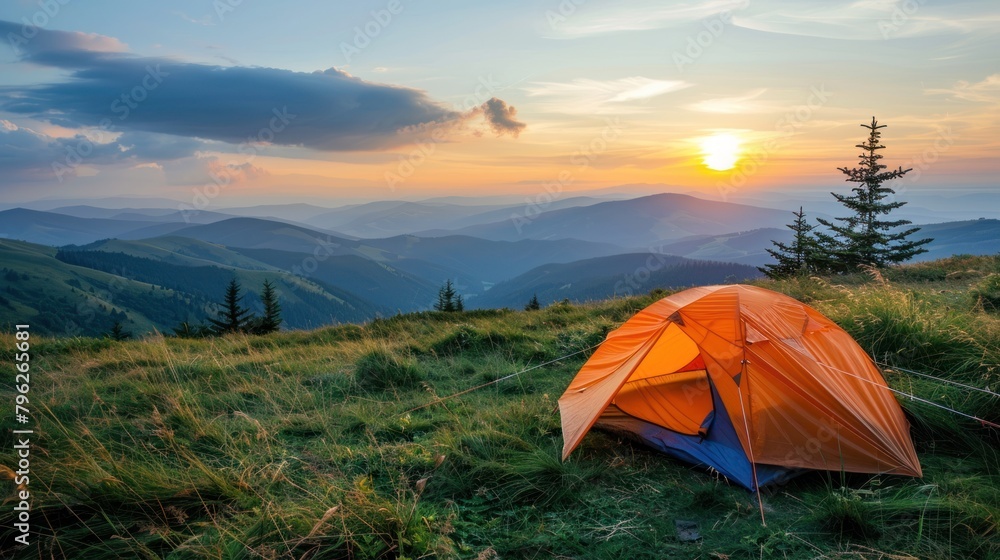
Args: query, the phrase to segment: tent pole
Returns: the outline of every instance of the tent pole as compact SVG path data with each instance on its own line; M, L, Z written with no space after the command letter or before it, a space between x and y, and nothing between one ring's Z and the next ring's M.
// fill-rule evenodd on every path
M753 451L749 425L743 400L743 395L742 386L744 381L748 383L747 370L746 366L748 362L744 357L741 364L741 371L740 382L737 386L740 399L740 404L747 441L753 483L757 499L762 522L762 526L766 527L766 522L760 489L757 476L756 465Z

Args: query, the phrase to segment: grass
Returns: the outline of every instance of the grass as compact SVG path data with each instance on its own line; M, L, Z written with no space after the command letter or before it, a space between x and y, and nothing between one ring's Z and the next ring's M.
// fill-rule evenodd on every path
M1000 557L1000 456L997 432L916 401L900 399L913 425L924 479L809 473L763 493L767 526L761 524L755 496L715 475L690 467L610 433L592 432L567 462L559 461L562 442L556 400L587 357L581 354L453 399L438 399L591 346L632 314L665 294L655 295L581 305L558 304L537 312L479 311L460 314L418 313L376 321L268 336L189 340L158 337L120 343L95 339L32 339L32 408L35 425L31 469L33 544L29 549L0 548L3 558L555 558L983 558ZM996 422L1000 420L997 399L908 374L907 368L994 390L1000 385L1000 316L978 295L1000 268L1000 258L958 257L869 275L760 283L808 302L841 324L877 359L891 365L886 378L896 388ZM676 520L696 522L701 540L682 543L677 537ZM0 509L0 540L13 539L11 503ZM13 434L3 431L0 444L10 450ZM6 403L14 397L10 384L0 387ZM3 363L12 364L13 353L4 348ZM14 484L1 474L8 495Z

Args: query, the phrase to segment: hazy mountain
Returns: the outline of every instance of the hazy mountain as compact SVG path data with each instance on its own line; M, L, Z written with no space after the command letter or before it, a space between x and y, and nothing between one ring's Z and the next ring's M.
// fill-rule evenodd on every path
M14 239L52 246L59 246L69 244L84 244L110 237L120 237L138 229L148 227L150 222L96 218L83 218L50 212L45 212L19 208L0 212L0 238Z
M288 204L272 204L243 207L223 207L213 208L215 211L235 216L267 218L277 218L301 223L305 223L310 219L318 215L331 211L331 208L304 203L292 203Z
M131 208L113 209L84 205L76 205L55 208L48 211L55 213L85 218L99 218L136 221L159 222L175 222L201 224L210 223L233 217L232 215L215 212L202 211L198 212L181 212L176 209L164 208Z
M436 201L408 202L404 201L383 201L342 207L309 219L306 223L365 238L381 238L433 229L448 230L489 223L505 219L517 211L524 215L524 209L530 206L529 199L515 203L472 204L470 199L455 203ZM570 197L553 201L545 206L545 211L596 204L607 200L590 197Z
M432 262L486 282L495 283L515 276L542 264L569 262L590 257L620 254L627 251L621 247L609 244L588 242L571 239L546 241L542 240L492 241L466 236L450 236L430 238L411 236L400 236L384 239L371 239L362 241L365 247L371 247L406 258Z
M197 239L230 247L245 248L262 248L312 254L315 250L328 255L360 254L357 249L358 242L341 237L335 234L288 223L262 219L245 217L230 219L203 225L190 226L171 232L175 235Z
M763 276L755 267L740 264L693 260L675 256L656 253L635 253L583 260L565 264L549 264L534 269L508 281L498 284L485 294L470 300L470 306L522 308L536 293L543 306L560 300L582 301L603 299L611 297L646 293L656 288L672 288L740 281Z
M515 205L511 205L462 218L454 221L450 227L457 228L479 225L510 219L513 214L523 216L527 214L532 214L536 211L550 211L568 208L583 207L610 201L608 197L573 196L564 198L557 198L549 202L543 198L537 201L530 197ZM441 227L432 225L429 227Z
M764 227L780 227L789 221L789 213L785 211L706 200L686 195L668 193L628 200L604 202L592 205L544 212L532 218L511 219L459 229L455 233L496 240L539 239L574 239L615 244L628 247L647 247L659 241L671 241L694 235L718 234L735 231L757 229ZM426 235L443 235L443 231L435 230Z
M43 211L47 211L61 207L82 205L110 209L137 208L159 208L177 210L183 202L171 199L154 197L105 197L101 198L56 198L9 204L0 204L0 208L9 209L18 207Z
M448 229L458 220L499 208L495 205L477 205L433 204L399 201L384 201L346 207L324 213L307 220L308 224L326 228L365 238L384 238L438 227Z
M920 230L912 237L917 238L924 238L929 237L935 239L926 247L928 252L917 256L915 260L931 260L950 256L956 254L990 255L1000 253L1000 220L992 219L979 219L975 220L920 225Z
M188 237L239 249L271 249L319 256L325 258L348 255L360 256L435 282L441 282L457 273L475 285L498 282L545 263L570 261L590 257L622 253L626 250L613 245L575 240L522 240L515 242L485 240L464 236L451 236L432 238L401 236L383 239L348 239L300 226L253 218L236 218L215 223L190 227L174 232L174 236ZM425 276L428 267L427 262L449 276L438 279Z
M893 218L908 219L917 223L932 223L944 221L961 221L981 218L1000 218L1000 192L966 192L954 195L950 188L931 190L926 187L907 191L897 187L897 200L905 202L904 206L893 210ZM796 191L795 196L789 196L788 191L736 191L726 195L729 202L781 209L791 212L803 207L808 217L846 216L846 209L830 195L831 191L846 194L847 187L835 184L827 188L804 188Z
M687 237L675 242L665 242L655 246L657 252L682 256L689 258L731 262L758 266L774 261L766 249L773 248L773 241L790 242L794 234L789 229L763 228L755 230L718 235L702 235Z

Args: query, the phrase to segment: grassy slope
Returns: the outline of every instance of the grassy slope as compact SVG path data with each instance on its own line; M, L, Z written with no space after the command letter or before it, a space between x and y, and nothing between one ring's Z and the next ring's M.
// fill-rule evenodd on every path
M581 306L556 305L539 312L478 311L461 315L413 314L371 323L270 336L198 340L155 339L123 343L91 339L33 339L32 405L37 423L30 489L35 497L32 521L42 548L9 552L13 557L328 558L418 557L525 558L996 558L1000 553L1000 470L996 434L906 399L901 402L912 416L924 479L814 473L763 494L768 526L762 526L753 496L707 474L606 433L591 433L566 464L557 460L561 441L555 401L586 357L579 355L440 404L412 411L430 401L592 345L655 296ZM810 302L844 326L880 360L996 389L1000 364L1000 318L969 296L969 287L1000 271L999 258L966 258L892 270L886 283L867 277L762 283ZM901 373L887 373L891 385L1000 421L999 403ZM678 519L698 522L703 539L693 544L678 541L674 523ZM0 509L0 542L11 542L11 508ZM5 384L0 398L11 403L13 390ZM13 363L5 342L3 364ZM11 448L9 431L0 445Z
M169 332L182 321L203 322L216 302L220 301L228 278L235 276L247 291L258 294L265 279L276 283L288 323L294 325L314 325L340 321L360 320L386 310L361 297L335 286L326 286L276 269L264 270L270 266L260 262L251 269L226 269L221 266L208 271L216 281L202 286L196 291L189 288L193 280L187 276L188 266L165 260L161 271L144 276L136 276L137 270L130 270L130 277L156 280L154 284L56 260L57 248L9 240L0 240L0 270L7 269L17 272L17 280L0 272L0 330L8 330L12 324L29 322L42 334L99 336L108 331L115 321L108 314L116 310L126 314L127 319L122 321L125 329L138 335L154 331ZM187 259L194 252L215 246L187 246ZM136 247L125 241L119 248ZM255 295L244 304L253 305ZM247 265L252 260L239 255Z
M182 294L166 289L157 290L153 285L82 267L69 265L55 259L56 248L17 241L0 240L0 263L22 276L17 281L0 276L0 329L7 330L15 323L27 322L36 326L43 333L73 333L93 335L106 332L115 321L107 313L116 309L127 313L127 329L138 332L151 331L163 318L147 316L129 307L129 302L144 301L146 308L169 307L184 315L189 310L200 310L200 306ZM177 298L182 296L186 298L179 304Z

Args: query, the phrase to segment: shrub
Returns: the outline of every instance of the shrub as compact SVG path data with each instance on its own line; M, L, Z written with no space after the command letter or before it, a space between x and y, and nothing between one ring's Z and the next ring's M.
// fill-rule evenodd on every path
M378 349L364 355L355 362L355 380L360 387L373 390L380 390L411 387L417 384L422 377L418 368L412 361L402 359L387 350Z
M975 305L981 304L984 310L993 312L1000 311L1000 274L990 274L970 289L970 295Z

